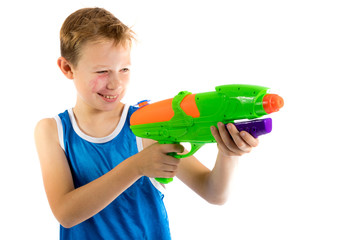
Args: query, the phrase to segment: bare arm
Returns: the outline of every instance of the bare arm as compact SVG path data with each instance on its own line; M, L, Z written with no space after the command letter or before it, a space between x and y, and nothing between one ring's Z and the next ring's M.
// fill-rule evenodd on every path
M173 177L174 173L174 158L168 156L166 152L182 152L176 145L159 146L161 145L154 145L146 149L142 152L127 159L103 176L81 187L75 189L69 165L64 152L59 143L56 123L54 119L43 119L37 125L35 131L35 140L40 161L45 189L49 203L54 215L63 227L72 227L93 216L104 208L142 176L147 175L151 175L165 177Z
M211 130L218 144L218 148L219 150L214 168L211 171L202 164L193 156L181 160L181 162L177 176L187 185L202 197L210 203L220 205L225 203L228 197L230 182L237 165L239 156L250 152L252 148L258 146L258 140L253 138L250 134L243 132L239 133L234 126L230 124L229 134L226 130L224 124L219 124L218 129L212 128Z

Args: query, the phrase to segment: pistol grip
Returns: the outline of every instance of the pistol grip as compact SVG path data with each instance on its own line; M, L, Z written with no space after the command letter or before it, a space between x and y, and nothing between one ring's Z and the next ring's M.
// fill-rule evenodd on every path
M191 156L205 144L206 143L191 143L191 149L189 153L183 155L175 153L175 152L168 153L168 155L172 156L179 159L184 158ZM157 181L163 184L165 184L169 183L173 181L173 178L155 178ZM175 142L158 142L161 144L172 144Z
M173 181L173 178L156 178L154 179L160 183L165 184L167 184Z

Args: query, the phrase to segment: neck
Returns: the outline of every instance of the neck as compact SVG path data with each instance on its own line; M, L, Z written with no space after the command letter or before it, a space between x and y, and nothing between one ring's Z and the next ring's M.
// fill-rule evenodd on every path
M80 104L78 100L73 110L75 118L80 129L86 134L93 137L104 137L110 134L114 131L117 126L119 122L124 108L124 104L120 102L114 109L107 111L96 109L88 105L81 103Z

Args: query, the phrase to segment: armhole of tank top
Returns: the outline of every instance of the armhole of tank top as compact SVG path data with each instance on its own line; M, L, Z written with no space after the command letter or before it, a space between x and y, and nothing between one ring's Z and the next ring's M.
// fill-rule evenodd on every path
M62 123L60 117L58 115L53 118L56 120L58 133L59 142L62 149L65 150L64 147L63 129Z
M164 185L160 183L153 178L149 178L153 186L159 191L163 194L165 194L165 190L166 190ZM139 152L143 150L143 147L142 138L136 136L136 140L138 151Z

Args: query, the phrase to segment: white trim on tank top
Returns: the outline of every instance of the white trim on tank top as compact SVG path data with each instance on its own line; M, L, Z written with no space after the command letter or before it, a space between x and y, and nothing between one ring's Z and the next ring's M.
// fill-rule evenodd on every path
M77 123L72 109L68 109L68 111L71 123L74 129L74 130L77 134L79 136L85 140L94 143L104 143L108 142L112 140L119 134L123 127L128 113L129 106L127 103L124 107L120 120L117 126L113 132L109 135L101 138L92 137L84 133L79 127Z

